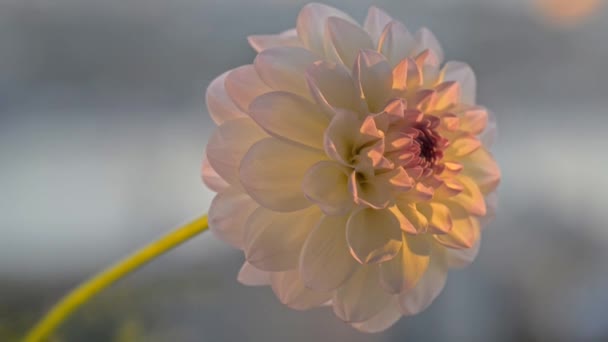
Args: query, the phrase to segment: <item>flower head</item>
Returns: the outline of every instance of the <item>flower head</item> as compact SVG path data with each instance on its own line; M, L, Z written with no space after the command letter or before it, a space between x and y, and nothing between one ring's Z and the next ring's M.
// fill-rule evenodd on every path
M238 279L248 285L270 285L281 302L297 310L331 304L336 315L359 330L371 332L385 330L403 315L413 315L427 308L443 289L448 269L470 264L478 252L481 220L488 213L485 197L494 191L501 177L497 166L480 137L488 128L488 111L475 104L476 82L472 69L462 62L443 62L443 52L434 35L424 27L412 36L403 24L372 6L362 27L342 11L320 4L308 4L299 13L296 28L277 35L251 36L248 41L258 53L252 65L241 66L214 79L207 92L207 106L218 127L207 148L202 177L209 188L218 192L209 210L210 227L219 237L245 252L246 260Z

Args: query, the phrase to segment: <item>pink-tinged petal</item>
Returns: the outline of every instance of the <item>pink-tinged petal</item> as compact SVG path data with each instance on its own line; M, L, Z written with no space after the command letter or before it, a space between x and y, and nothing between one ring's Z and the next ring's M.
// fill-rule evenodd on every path
M395 205L388 208L393 214L397 219L399 221L400 229L405 232L411 233L412 234L416 234L418 233L418 229L413 225L401 211L398 206Z
M277 297L282 303L291 308L297 310L305 310L321 306L332 298L332 292L313 291L305 287L304 283L300 279L298 270L292 270L290 271L273 273L271 277L273 291Z
M378 48L379 52L383 54L389 62L390 66L394 67L399 64L402 60L410 56L410 54L415 45L415 40L404 25L397 21L392 21L385 27L379 40Z
M304 6L298 15L296 28L298 35L304 46L320 55L325 55L324 44L324 39L325 29L328 18L335 17L343 19L355 24L357 23L353 18L341 11L332 7L318 3L311 3Z
M267 138L253 145L244 157L240 165L240 181L248 193L261 205L272 210L285 212L294 211L305 208L311 205L302 192L302 182L307 171L314 164L326 158L324 153L285 142L275 138Z
M487 125L485 129L479 136L479 138L485 148L489 149L494 143L497 137L496 119L492 112L488 112L488 121Z
M359 88L361 95L365 98L370 112L375 113L381 112L391 95L392 83L392 69L383 55L371 50L362 50L359 54L356 60L353 72L355 83Z
M453 159L458 159L472 153L478 149L482 146L480 140L472 136L463 136L465 137L458 138L451 142L446 150L446 154L450 160Z
M418 314L428 308L441 292L446 284L448 269L447 260L444 249L440 248L433 248L431 253L430 260L427 270L422 278L418 282L414 289L405 292L399 296L401 311L406 316Z
M358 172L354 172L350 174L348 186L354 202L359 205L366 206L376 209L381 209L385 208L389 205L395 189L390 183L389 179L384 177L372 176L365 176Z
M378 46L378 42L383 31L387 24L393 20L387 13L380 9L374 6L371 6L368 11L363 27L373 40L374 46Z
M453 223L449 208L445 205L435 202L428 203L418 203L416 206L417 210L425 216L428 221L429 225L428 227L430 232L441 234L448 233L452 229Z
M390 293L397 294L413 289L425 273L429 263L431 247L431 241L427 236L423 235L403 234L403 246L398 255L391 260L380 264L380 277L381 283L385 290Z
M464 104L475 104L476 102L477 83L475 74L469 65L465 63L452 61L446 63L441 73L441 78L444 81L457 81L461 88L461 99Z
M463 109L455 111L458 114L459 118L460 125L459 129L474 135L478 135L482 133L485 129L488 123L488 112L486 108L475 106L465 106Z
M211 166L206 156L202 163L202 179L205 185L210 189L215 192L219 192L229 187L229 185Z
M443 111L454 105L458 103L461 95L461 91L459 83L452 81L440 83L435 89L437 93L433 109L439 111Z
M206 104L210 115L213 121L218 125L219 125L226 121L246 116L234 103L228 95L225 86L226 76L231 72L229 71L219 76L212 81L206 91Z
M446 255L449 268L460 269L468 266L474 261L477 256L479 252L480 245L481 239L478 239L476 243L470 248L466 249L446 249Z
M284 46L301 47L302 45L297 35L295 28L293 29L287 30L279 34L269 35L252 35L247 38L249 43L256 52L260 52L266 49L279 46Z
M358 55L359 51L366 49L374 49L373 43L367 32L366 32L359 26L341 18L331 17L327 20L326 30L325 49L327 56L336 62L342 62L347 68L352 68Z
M428 231L429 224L428 220L422 213L418 211L417 206L413 203L405 201L401 202L398 199L397 206L399 210L407 220L412 225L416 232L424 233ZM411 232L411 229L407 229L406 232Z
M490 153L484 148L481 148L461 159L462 164L464 165L463 174L473 179L483 194L488 194L496 189L501 179L501 173L499 167Z
M417 31L414 37L416 43L413 51L413 55L417 55L427 49L432 51L440 64L444 59L444 53L442 48L439 42L433 33L427 28L422 28Z
M329 157L347 166L352 166L353 158L353 147L354 147L361 123L357 115L359 114L344 110L338 110L329 125L325 133L324 141L325 151Z
M409 58L405 58L398 63L394 68L392 72L393 76L393 89L401 91L404 91L408 89L415 89L421 85L423 80L422 70L418 66L413 60Z
M310 94L306 80L305 73L306 69L320 58L304 48L281 46L264 50L258 54L254 61L255 68L261 79L271 88L275 90L291 92L310 99Z
M230 184L238 184L239 180L238 171L239 165L243 157L249 149L255 142L268 136L254 121L247 117L227 121L218 127L210 139L207 146L206 152L209 163L213 168L224 180Z
M343 286L336 291L332 299L334 312L337 316L346 322L362 322L370 319L382 311L390 301L391 295L385 292L379 283L379 271L377 265L364 265L359 268Z
M389 302L381 311L370 319L366 321L351 324L354 328L362 332L369 333L375 333L383 331L387 329L396 323L402 316L400 309L398 298L395 295Z
M310 168L305 175L303 180L302 187L305 196L311 201L317 204L319 208L329 215L342 215L350 212L353 206L353 201L352 196L348 190L348 183L349 169L340 164L332 161L321 161Z
M252 265L247 262L245 262L241 268L237 277L237 280L241 283L248 286L258 286L269 285L271 282L271 276L270 272L260 270L256 268Z
M478 219L469 215L469 213L458 205L449 205L453 224L452 229L446 234L436 235L435 238L438 242L447 247L453 249L469 249L473 247L480 238L480 225Z
M303 282L311 289L321 291L328 291L333 290L339 287L350 278L354 271L360 266L350 253L349 248L346 242L346 223L349 216L325 216L309 235L302 249L299 264L300 275Z
M259 206L256 202L241 189L230 187L217 194L211 203L208 214L210 230L220 239L240 249L242 248L245 240L245 225L250 214L254 212Z
M353 256L362 264L373 263L380 263L391 259L395 257L401 248L402 244L402 234L399 221L391 211L387 209L379 210L364 208L352 213L348 221L347 226L346 237Z
M249 111L250 116L263 128L271 135L278 138L302 144L306 146L323 150L323 146L324 132L330 121L326 114L321 111L318 107L306 99L294 94L283 91L267 93L255 99L250 106Z
M248 262L257 268L266 271L286 271L297 267L300 253L303 245L310 232L318 223L322 215L318 208L312 206L308 208L298 211L286 213L275 212L264 208L259 208L250 215L247 221L246 228L245 254Z
M464 187L463 191L459 194L446 200L447 202L451 202L456 204L462 207L470 213L470 214L478 216L485 216L487 212L486 205L483 194L479 188L473 180L466 176L462 175L457 177L458 181L463 184Z
M225 87L228 95L232 100L243 112L247 113L250 103L258 96L273 90L261 80L253 65L246 65L237 68L229 72L225 80Z
M349 70L343 65L338 63L331 63L323 61L317 61L307 69L306 75L311 93L317 104L324 108L329 115L334 115L334 108L342 108L350 110L354 112L361 112L363 107L362 101L355 86Z

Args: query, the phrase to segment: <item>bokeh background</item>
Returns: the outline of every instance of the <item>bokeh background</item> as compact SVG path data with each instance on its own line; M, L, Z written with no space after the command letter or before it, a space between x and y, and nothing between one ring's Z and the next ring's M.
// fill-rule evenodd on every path
M603 0L379 0L326 1L362 20L370 3L378 5L414 29L428 25L443 43L449 59L468 61L478 73L479 101L493 110L500 130L493 151L503 170L497 219L485 232L479 259L468 269L451 273L445 291L424 314L401 321L383 334L364 335L339 322L327 308L300 313L281 306L269 289L240 286L235 279L243 256L206 233L117 284L81 309L58 331L58 341L608 341L608 228L606 224L608 148L608 7ZM204 105L204 90L211 80L225 70L251 62L254 54L245 41L248 34L277 32L292 27L303 0L103 0L0 0L0 341L13 341L64 293L87 276L175 226L205 212L213 196L200 182L200 159L213 127Z

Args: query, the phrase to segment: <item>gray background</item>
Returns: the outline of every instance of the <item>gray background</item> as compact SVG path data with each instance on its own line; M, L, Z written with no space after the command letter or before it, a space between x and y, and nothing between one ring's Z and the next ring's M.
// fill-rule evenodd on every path
M608 228L606 224L608 125L608 6L600 7L576 25L555 25L528 0L403 0L369 1L328 1L362 20L370 3L379 5L414 29L423 25L431 27L445 47L448 58L468 61L478 73L479 101L494 111L500 132L493 151L503 170L498 218L485 232L479 258L470 268L451 274L445 291L426 313L402 321L382 334L366 335L355 332L325 309L297 313L280 305L268 288L247 288L235 281L242 255L208 234L195 239L103 293L74 316L59 333L63 341L500 341L608 341ZM306 1L116 0L0 0L0 339L12 340L76 282L175 226L206 211L213 194L200 183L199 166L205 144L214 126L204 107L204 89L213 78L225 70L251 62L254 54L245 41L247 34L276 32L293 27L298 10Z

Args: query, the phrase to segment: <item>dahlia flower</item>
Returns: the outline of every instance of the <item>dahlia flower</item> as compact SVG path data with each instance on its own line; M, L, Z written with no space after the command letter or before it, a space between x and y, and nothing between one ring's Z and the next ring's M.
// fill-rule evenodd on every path
M472 262L478 252L482 219L488 215L486 197L497 188L500 171L481 138L488 126L488 110L476 104L476 79L470 67L462 62L443 62L443 51L434 35L425 27L411 35L404 25L376 7L371 7L362 27L349 15L326 5L313 3L305 6L298 15L296 28L276 35L250 36L249 43L258 52L253 63L225 72L210 84L206 96L209 113L218 127L208 143L202 171L205 184L216 193L209 212L210 228L219 238L244 251L246 260L237 278L246 285L270 285L281 303L299 310L331 305L336 316L361 331L374 332L386 329L402 317L425 311L443 289L449 268L460 268Z

